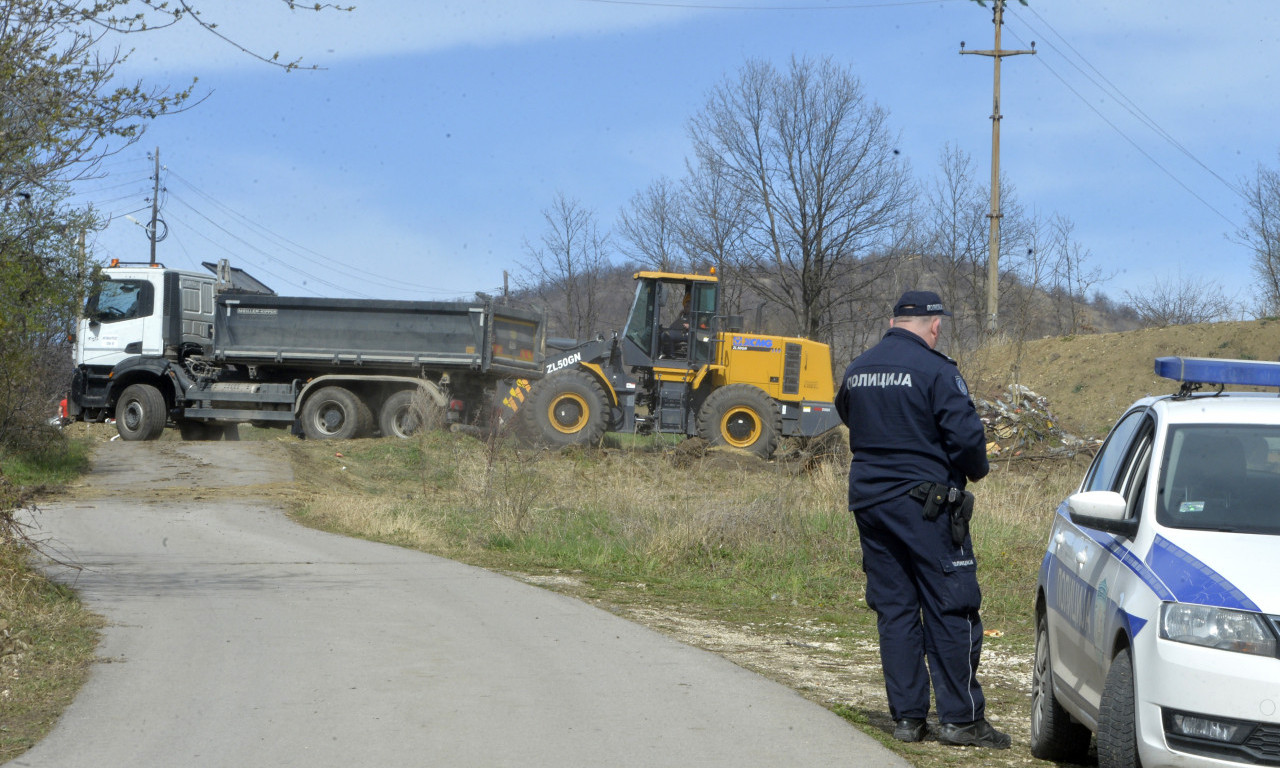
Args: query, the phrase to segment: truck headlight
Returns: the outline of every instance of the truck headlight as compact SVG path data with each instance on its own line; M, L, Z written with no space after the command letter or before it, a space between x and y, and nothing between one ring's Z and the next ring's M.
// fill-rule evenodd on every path
M1159 636L1169 640L1225 650L1262 656L1275 657L1277 652L1276 638L1266 625L1261 615L1255 613L1202 605L1166 602L1161 605Z

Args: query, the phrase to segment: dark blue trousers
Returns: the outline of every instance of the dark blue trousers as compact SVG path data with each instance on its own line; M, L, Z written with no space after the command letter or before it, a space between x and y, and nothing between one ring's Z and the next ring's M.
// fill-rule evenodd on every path
M976 676L984 633L979 615L981 596L971 541L968 536L959 548L952 543L949 518L945 513L932 522L923 519L921 502L904 495L855 511L867 581L866 602L877 613L881 658L891 716L896 720L904 718L925 718L930 709L930 684L931 680L940 723L965 723L984 718L985 700Z

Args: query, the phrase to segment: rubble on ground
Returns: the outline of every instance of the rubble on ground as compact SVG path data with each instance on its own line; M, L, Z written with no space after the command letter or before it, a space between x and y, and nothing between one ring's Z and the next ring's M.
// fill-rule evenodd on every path
M976 408L986 428L988 442L987 451L992 458L1004 458L1028 456L1069 456L1084 450L1094 450L1098 441L1084 439L1064 431L1050 410L1048 400L1023 385L1013 384L993 400L975 398Z

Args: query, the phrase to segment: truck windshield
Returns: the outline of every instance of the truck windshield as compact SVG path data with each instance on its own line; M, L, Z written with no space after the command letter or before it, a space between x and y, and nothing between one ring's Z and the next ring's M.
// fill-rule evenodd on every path
M108 323L148 316L153 312L153 288L150 282L138 280L109 280L103 282L88 300L85 314L89 319L104 323Z
M1160 474L1157 518L1162 525L1178 528L1256 533L1274 535L1280 532L1280 425L1188 425L1170 428L1164 451L1164 461Z

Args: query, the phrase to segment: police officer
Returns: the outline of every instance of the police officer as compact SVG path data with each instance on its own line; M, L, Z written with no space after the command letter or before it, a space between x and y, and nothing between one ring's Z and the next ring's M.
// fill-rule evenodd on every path
M850 433L849 509L854 513L861 540L867 604L876 611L882 664L895 739L910 742L925 739L932 682L939 724L935 737L943 744L1007 748L1011 739L985 721L983 691L976 677L984 631L979 616L981 595L976 575L976 563L964 513L973 507L964 503L966 481L980 479L989 472L984 429L954 360L935 350L945 309L936 292L908 290L895 305L890 328L879 343L855 359L846 370L835 404Z

